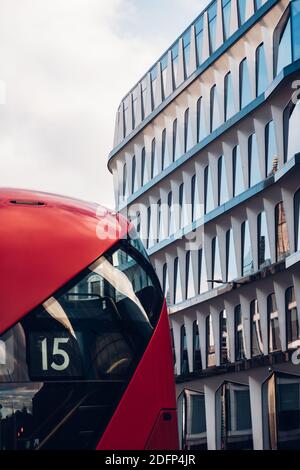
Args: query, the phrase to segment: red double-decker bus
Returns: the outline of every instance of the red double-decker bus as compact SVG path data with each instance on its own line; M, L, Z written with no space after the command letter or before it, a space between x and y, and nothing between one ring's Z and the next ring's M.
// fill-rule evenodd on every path
M177 426L173 366L166 305L157 277L133 228L124 218L97 205L59 196L23 190L0 189L0 449L97 449L101 450L144 449L177 449Z

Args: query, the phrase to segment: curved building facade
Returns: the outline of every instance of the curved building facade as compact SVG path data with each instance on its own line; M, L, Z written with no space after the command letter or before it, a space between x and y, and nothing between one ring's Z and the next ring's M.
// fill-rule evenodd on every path
M107 164L113 175L117 209L132 220L143 239L167 297L171 330L173 337L181 447L187 449L273 449L300 448L300 308L300 243L300 0L215 0L204 10L122 101L117 112L114 145Z

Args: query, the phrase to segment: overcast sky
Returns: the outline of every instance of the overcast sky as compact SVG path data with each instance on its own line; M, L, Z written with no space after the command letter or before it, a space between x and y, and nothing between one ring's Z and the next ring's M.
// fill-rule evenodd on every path
M110 207L114 206L112 178L107 169L107 156L112 147L115 113L120 100L196 16L208 2L207 0L0 0L0 100L3 100L3 82L6 87L5 104L0 104L0 186L30 188L60 193L100 202Z

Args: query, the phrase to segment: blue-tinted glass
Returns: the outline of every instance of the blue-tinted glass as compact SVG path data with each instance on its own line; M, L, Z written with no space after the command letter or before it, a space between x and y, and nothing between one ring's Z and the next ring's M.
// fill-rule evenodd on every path
M218 161L218 195L219 197L218 204L221 205L228 201L228 192L227 177L225 165L225 160L223 156L221 156Z
M168 59L168 55L166 54L161 60L161 68L162 86L162 91L163 99L166 99L167 97L167 69Z
M288 160L300 151L300 99L292 110L289 118L288 127L288 139L287 158Z
M180 153L180 149L178 135L178 126L177 119L175 119L173 123L173 161L174 161L181 157Z
M271 121L267 124L266 129L265 137L266 139L266 176L272 175L274 160L277 155L278 157L277 150L274 121Z
M266 62L265 49L264 44L261 44L258 48L256 54L256 76L257 96L258 96L265 91L268 85L267 67Z
M201 96L198 100L197 105L197 141L200 142L206 137L205 125L204 108L203 103L203 99Z
M277 76L281 71L281 70L292 62L292 58L291 35L291 20L289 19L285 27L279 43L278 51L277 66ZM297 31L297 36L299 33L299 31Z
M234 244L233 233L232 229L229 229L226 235L226 257L227 279L226 279L228 282L233 280L237 278L238 277L235 252Z
M204 208L205 214L208 213L214 209L213 192L212 182L211 177L211 173L209 165L205 168L204 175L204 192L205 190L204 199Z
M156 94L157 80L157 66L155 66L151 71L151 77L152 95L152 109L154 109L157 105L156 98L157 92Z
M297 61L300 57L300 37L299 33L300 29L300 0L294 0L291 5L292 11L292 29L293 51L293 61Z
M189 30L184 34L183 39L184 58L185 77L188 77L190 73L189 63L190 59L190 30Z
M236 146L233 150L233 191L234 197L240 194L245 190L244 186L244 182L241 157L240 151L240 147Z
M200 347L199 330L198 326L197 321L193 321L193 369L194 371L202 369L202 365ZM204 395L194 395L197 399L197 407L199 410L195 419L192 419L192 435L197 433L206 431L205 416L205 409L202 405L200 409L200 401L198 404L198 400L201 396L201 402L204 406ZM193 408L196 408L196 402L193 403ZM192 413L196 415L195 409ZM202 417L199 424L199 419L202 415Z
M210 21L209 26L209 30L210 48L210 53L212 54L215 52L216 48L216 34L217 18L215 17L214 19Z
M222 276L220 258L219 245L217 237L215 237L212 241L212 280L215 281L222 281ZM212 288L216 288L219 283L216 283L212 282Z
M245 22L246 18L246 4L247 0L238 0L238 8L239 20L239 24L241 25Z
M142 102L142 118L143 120L146 116L146 103L147 85L147 80L148 79L144 78L141 83Z
M248 65L247 59L245 59L241 62L240 67L240 108L243 109L246 105L250 103L252 99L251 92L251 87L249 74Z
M249 226L249 225L248 221L245 221L242 225L242 276L246 276L252 273L253 271L253 260L250 235Z
M166 129L164 129L162 133L162 170L163 170L169 166L171 162L170 159L170 155L168 150L168 146L166 133Z
M196 43L197 57L197 64L198 68L201 64L202 62L202 58L203 38L203 17L200 17L200 18L195 24Z
M251 187L258 183L261 179L260 173L259 158L259 154L256 135L254 133L249 139L249 187Z
M217 89L216 85L214 85L211 90L211 132L213 132L220 124L220 115L218 102Z
M223 21L224 37L224 41L226 41L230 36L230 32L231 12L231 0L223 0Z
M190 115L189 108L185 111L184 122L184 134L185 152L186 152L192 148L193 146L193 140L192 131L191 120Z
M257 10L262 6L263 2L263 0L255 0L255 10Z
M263 212L259 214L258 219L258 262L259 268L261 268L271 263L270 254L270 249L268 232L267 225L266 215L265 212Z
M178 85L178 81L177 77L178 73L178 43L173 47L172 52L173 71L173 79L174 87L175 89Z
M226 121L232 117L235 113L234 100L233 88L232 75L230 71L225 77L225 85L224 83L225 93L224 95L225 99L225 121Z

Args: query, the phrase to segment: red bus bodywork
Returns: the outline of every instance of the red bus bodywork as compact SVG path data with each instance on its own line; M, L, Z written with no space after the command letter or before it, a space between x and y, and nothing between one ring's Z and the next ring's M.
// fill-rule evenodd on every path
M128 223L124 218L97 205L55 195L24 190L0 189L0 196L0 335L22 319L96 260L128 232ZM178 441L175 393L171 346L166 304L164 303L161 313L149 343L142 356L113 414L100 438L96 448L100 450L143 449L178 449Z

